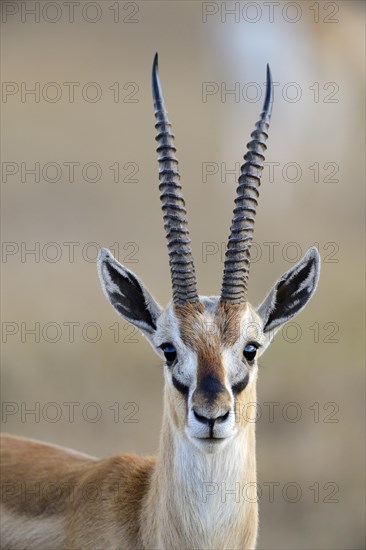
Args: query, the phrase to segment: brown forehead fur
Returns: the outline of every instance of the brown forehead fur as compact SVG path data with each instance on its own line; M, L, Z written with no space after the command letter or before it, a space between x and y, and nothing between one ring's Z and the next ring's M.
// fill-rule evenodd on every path
M247 304L232 304L225 302L220 302L213 317L209 320L204 317L205 307L200 301L196 303L188 303L183 306L175 307L175 312L179 320L181 337L184 343L189 347L196 350L198 346L203 344L206 340L211 342L215 341L228 347L234 345L240 334L240 321L244 312L247 308Z
M231 346L238 340L240 333L240 320L247 306L246 304L231 304L223 302L219 302L218 306L213 316L205 317L205 309L203 303L200 302L196 303L190 303L174 308L180 324L180 334L183 341L186 345L197 352L198 369L197 376L197 382L200 383L205 376L210 375L224 382L224 370L221 359L221 346Z

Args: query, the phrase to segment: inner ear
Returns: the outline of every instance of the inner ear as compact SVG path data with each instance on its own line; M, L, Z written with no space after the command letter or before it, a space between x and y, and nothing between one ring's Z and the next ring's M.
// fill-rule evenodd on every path
M162 310L161 308L134 273L122 266L112 255L108 250L103 249L100 254L98 261L98 269L102 288L107 298L118 313L124 318L144 331L150 334L156 330L156 324Z
M302 310L315 292L319 277L320 269L320 257L316 247L311 247L302 260L280 277L257 311L263 321L265 333L278 328Z

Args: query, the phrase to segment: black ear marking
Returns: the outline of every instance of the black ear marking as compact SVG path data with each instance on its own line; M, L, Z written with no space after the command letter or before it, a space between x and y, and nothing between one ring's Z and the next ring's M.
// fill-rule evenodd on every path
M161 311L160 307L145 288L141 281L129 270L123 266L112 256L108 250L103 249L100 254L98 261L98 269L102 287L105 294L112 305L120 315L147 333L153 333L156 329L156 323Z
M264 323L263 332L268 332L273 329L277 328L302 310L315 292L319 277L320 269L320 257L316 248L312 247L298 263L279 278L273 288L259 307L258 312Z
M110 300L113 306L124 317L130 317L133 310L138 311L139 313L139 319L149 325L155 330L156 326L154 321L149 311L146 306L145 300L143 294L142 289L137 280L131 273L122 274L111 266L111 264L106 262L105 265L111 280L118 290L109 292Z

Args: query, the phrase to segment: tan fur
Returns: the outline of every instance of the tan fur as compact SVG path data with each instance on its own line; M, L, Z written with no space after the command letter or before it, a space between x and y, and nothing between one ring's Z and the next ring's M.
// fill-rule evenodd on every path
M204 308L201 302L196 302L194 303L188 303L183 306L175 306L174 309L176 316L179 321L181 339L187 346L194 350L196 349L197 339L197 335L203 331L203 322L202 315L204 312Z
M50 534L49 540L43 540L43 548L53 547L55 538L59 540L58 548L126 548L137 549L141 548L139 517L143 500L147 492L155 462L155 458L143 458L133 455L122 455L100 460L55 446L15 436L1 435L2 498L2 515L14 515L26 521L32 519L63 519L65 524L55 521L55 529ZM19 540L16 546L10 542L14 534L5 523L2 530L2 549L13 548L19 549ZM22 533L22 548L42 548L32 544L31 540L27 541L27 531ZM61 528L60 533L56 531L56 526ZM42 532L42 521L38 526Z
M240 305L235 305L219 302L214 318L207 315L202 304L198 302L194 304L188 304L180 308L176 308L177 316L180 323L180 332L183 342L189 347L197 352L198 360L197 383L199 384L205 376L210 375L216 377L220 382L225 383L225 373L221 358L221 347L224 346L230 347L237 341L240 335L240 321L246 309L246 304Z
M216 321L219 327L219 330L222 343L226 346L230 347L237 341L240 336L241 319L248 309L248 303L240 304L232 304L220 301L216 313Z
M208 335L216 334L216 343L231 346L236 342L240 335L241 319L248 307L248 303L240 304L232 304L220 301L215 314L214 322L218 332L214 333L212 323L204 316L205 310L202 302L190 303L180 307L175 307L175 311L180 324L180 332L183 342L192 349L196 350L200 340Z

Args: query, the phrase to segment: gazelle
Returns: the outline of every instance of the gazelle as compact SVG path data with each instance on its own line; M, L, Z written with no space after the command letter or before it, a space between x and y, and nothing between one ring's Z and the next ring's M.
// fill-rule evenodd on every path
M168 247L174 301L163 310L136 275L121 265L108 250L102 250L98 262L99 275L104 293L118 313L140 329L164 363L164 410L159 450L156 458L123 455L99 459L57 446L11 436L4 436L2 448L2 549L137 549L252 549L256 546L257 528L255 424L248 416L246 405L256 403L257 360L269 345L276 331L303 308L316 290L320 266L319 253L311 247L302 260L279 278L259 307L253 308L247 300L247 287L250 264L250 251L273 98L271 74L268 66L264 107L251 138L239 179L233 217L226 255L221 296L199 297L175 150L174 139L165 108L158 72L157 55L153 65L152 82L156 121L161 199ZM231 493L239 487L240 499Z

